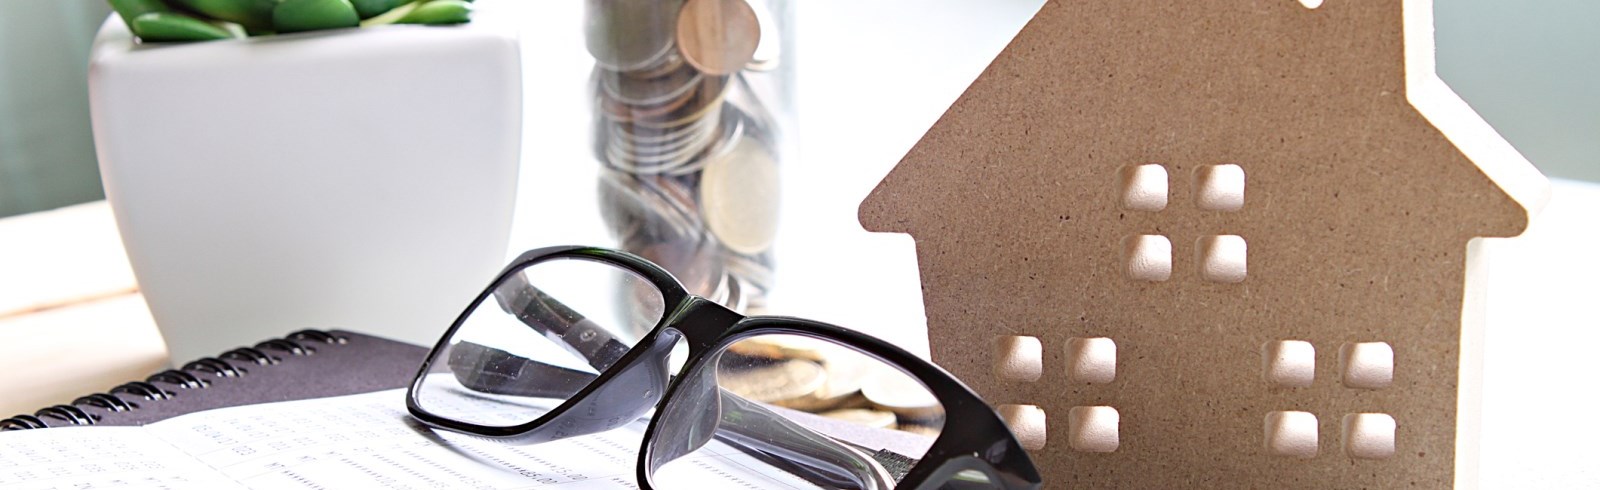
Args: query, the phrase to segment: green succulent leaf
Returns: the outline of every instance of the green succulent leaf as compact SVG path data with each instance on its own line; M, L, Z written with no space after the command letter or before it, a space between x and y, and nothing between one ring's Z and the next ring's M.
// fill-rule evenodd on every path
M236 23L254 28L261 28L270 26L272 12L278 0L168 0L175 4L211 18Z
M413 0L350 0L361 18L368 19L379 15L411 2Z
M366 19L361 22L361 27L368 27L392 24L403 18L425 1L411 1L374 17Z
M432 25L465 23L469 21L473 6L468 2L463 0L434 0L418 6L408 14L397 21L398 24L427 24Z
M361 19L349 0L283 0L273 11L273 24L279 32L294 32L351 27L357 27Z
M150 12L134 18L130 25L132 30L141 40L149 42L174 42L228 39L243 37L243 30L236 25L230 28L185 15L171 12Z
M147 13L162 12L169 12L171 9L159 0L108 0L109 5L115 10L131 31L133 28L133 20L138 17Z

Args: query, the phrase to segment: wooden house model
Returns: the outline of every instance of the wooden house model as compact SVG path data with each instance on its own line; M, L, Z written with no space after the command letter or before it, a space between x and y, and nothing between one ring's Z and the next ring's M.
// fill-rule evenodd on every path
M861 205L860 220L870 231L910 233L916 241L933 358L999 406L1054 488L1430 488L1475 486L1483 263L1476 238L1517 236L1545 197L1547 182L1438 78L1433 69L1432 8L1430 0L1050 0Z

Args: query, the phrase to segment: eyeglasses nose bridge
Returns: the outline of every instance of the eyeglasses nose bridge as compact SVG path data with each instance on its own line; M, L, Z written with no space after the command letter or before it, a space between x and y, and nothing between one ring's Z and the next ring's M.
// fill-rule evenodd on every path
M746 317L720 304L698 296L693 296L681 307L669 314L663 325L679 333L688 345L691 358L700 356L720 340L739 322Z

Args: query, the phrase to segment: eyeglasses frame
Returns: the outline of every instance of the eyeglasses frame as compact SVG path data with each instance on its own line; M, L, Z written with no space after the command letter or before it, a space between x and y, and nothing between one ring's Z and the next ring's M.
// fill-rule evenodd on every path
M801 318L778 316L744 316L706 298L689 293L670 272L634 254L605 248L578 246L553 246L526 251L508 264L454 321L420 367L407 392L406 405L411 415L428 426L493 439L507 444L528 445L607 431L633 422L654 408L658 415L684 385L682 378L674 378L666 360L680 337L688 346L688 358L679 373L694 373L730 344L758 335L798 335L841 344L897 368L918 381L944 406L945 424L925 455L897 482L896 489L936 488L961 471L980 471L997 487L1010 490L1039 489L1041 478L1020 443L994 410L969 388L942 368L880 339L834 325ZM556 407L529 422L511 426L492 426L469 423L430 413L419 404L419 392L434 363L466 321L508 278L538 263L559 259L589 260L625 269L654 286L662 295L664 311L655 326L599 376ZM655 490L649 464L663 417L652 417L644 434L638 458L637 483L645 490ZM582 419L572 414L613 412L610 417Z

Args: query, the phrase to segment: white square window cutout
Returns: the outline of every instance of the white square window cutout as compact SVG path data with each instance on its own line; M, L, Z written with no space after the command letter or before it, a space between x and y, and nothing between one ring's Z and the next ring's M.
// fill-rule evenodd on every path
M1094 338L1070 338L1066 345L1067 380L1074 382L1102 384L1111 382L1116 378L1117 364L1117 345L1112 339L1104 337Z
M1247 243L1240 235L1216 235L1199 238L1196 243L1196 255L1201 277L1210 282L1229 283L1239 283L1247 277Z
M1169 280L1172 269L1172 250L1171 243L1164 235L1134 235L1123 240L1123 255L1125 274L1132 280L1157 282Z
M1016 437L1025 450L1038 450L1044 448L1047 440L1047 428L1045 412L1039 406L1027 405L1002 404L997 407L1000 415Z
M1263 365L1263 379L1268 385L1278 388L1304 388L1312 385L1315 371L1315 350L1311 342L1296 340L1266 342L1262 347Z
M1350 457L1360 459L1383 459L1391 457L1396 453L1396 421L1391 415L1380 413L1347 414L1343 419L1342 426L1344 452Z
M1083 452L1111 452L1117 450L1120 444L1119 434L1120 414L1115 408L1104 406L1080 406L1071 408L1068 414L1069 435L1068 433L1069 445L1073 450Z
M1298 411L1274 411L1267 414L1264 422L1265 448L1269 454L1303 459L1315 457L1318 452L1318 421L1315 415L1308 412Z
M1161 164L1127 165L1120 170L1118 177L1118 187L1121 207L1128 210L1154 212L1162 210L1167 206L1169 189L1168 182L1168 173Z
M1042 372L1042 344L1038 338L1030 336L1003 336L997 339L994 365L995 375L1000 379L1009 381L1034 382L1041 378Z
M1245 192L1245 172L1239 165L1231 164L1203 166L1196 168L1194 175L1195 203L1199 209L1212 211L1237 211L1243 208Z
M1392 385L1394 373L1394 352L1390 344L1383 342L1363 342L1359 343L1346 343L1340 347L1340 362L1341 382L1345 387L1361 389L1381 389Z

